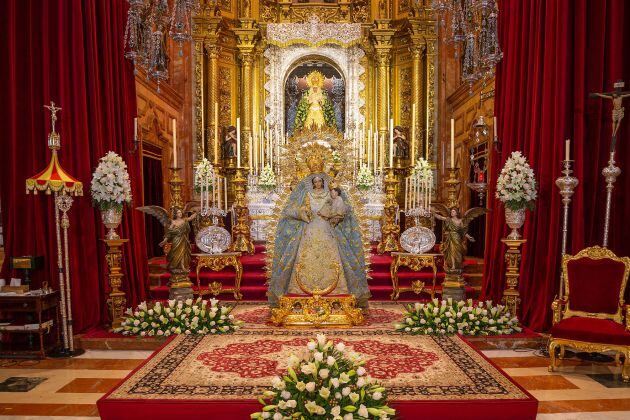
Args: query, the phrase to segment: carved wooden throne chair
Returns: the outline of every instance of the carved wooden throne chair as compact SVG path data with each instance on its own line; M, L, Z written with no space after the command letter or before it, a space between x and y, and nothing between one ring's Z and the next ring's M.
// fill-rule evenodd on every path
M581 251L574 256L568 255L563 256L562 265L562 274L565 287L565 298L555 300L552 305L553 313L553 324L549 345L550 362L549 371L553 371L557 366L557 352L559 348L559 360L564 358L565 347L570 347L580 351L597 352L614 352L618 364L621 355L625 356L621 375L625 383L630 380L630 305L624 305L624 294L630 272L630 258L626 257L620 258L608 249L595 246Z

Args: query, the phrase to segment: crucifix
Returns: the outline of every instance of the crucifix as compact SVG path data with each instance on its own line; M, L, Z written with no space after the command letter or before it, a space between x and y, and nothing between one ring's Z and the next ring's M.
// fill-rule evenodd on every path
M57 119L56 114L57 112L61 110L61 108L56 106L55 107L55 102L51 101L50 105L44 105L45 108L49 109L52 115L51 114L52 126L52 131L54 134L55 130L55 124Z
M605 249L608 245L609 238L610 216L612 200L612 193L616 179L621 173L621 169L615 164L614 155L615 157L616 135L624 115L624 110L622 103L624 98L630 96L630 91L622 91L625 85L623 81L617 81L614 85L614 91L602 93L591 93L589 97L599 97L612 100L613 107L612 112L612 138L608 165L601 171L606 181L607 187L604 227L603 246Z
M616 144L616 137L621 121L624 116L624 108L622 105L623 98L630 97L630 91L622 91L625 85L621 80L614 83L614 89L612 92L596 93L592 93L588 96L595 98L599 97L612 100L613 107L612 112L612 133L611 152L614 152Z

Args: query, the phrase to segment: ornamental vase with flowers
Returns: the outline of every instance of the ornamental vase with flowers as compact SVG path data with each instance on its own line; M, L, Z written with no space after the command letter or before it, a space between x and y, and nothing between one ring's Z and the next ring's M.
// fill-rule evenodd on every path
M520 239L521 237L519 230L525 222L525 210L534 208L534 203L537 197L537 188L533 170L529 165L526 159L520 151L514 151L507 160L498 177L495 197L505 204L506 222L512 230L508 237L510 239Z
M121 239L115 229L120 225L122 218L122 212L124 205L131 205L132 198L129 174L127 171L127 166L121 157L111 150L100 160L91 180L91 192L93 204L101 210L103 223L109 229L106 235L107 240Z
M265 392L259 400L263 406L262 411L251 414L251 419L325 419L342 420L378 418L387 419L395 415L395 410L387 405L387 391L383 386L373 380L363 366L365 362L358 354L348 351L342 341L335 345L322 334L318 334L316 340L309 341L306 351L300 355L291 355L288 360L287 374L282 377L276 377L272 382L272 389Z
M375 180L372 172L366 164L362 164L357 174L356 187L361 191L368 191L374 186Z

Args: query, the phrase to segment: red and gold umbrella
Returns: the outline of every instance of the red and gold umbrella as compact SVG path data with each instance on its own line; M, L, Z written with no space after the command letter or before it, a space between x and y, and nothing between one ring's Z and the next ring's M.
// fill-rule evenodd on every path
M27 179L26 184L27 194L32 190L36 195L38 191L44 191L47 195L52 192L65 193L70 195L79 196L83 195L83 184L65 171L61 166L58 159L57 150L53 149L51 159L49 163L45 169L39 173Z

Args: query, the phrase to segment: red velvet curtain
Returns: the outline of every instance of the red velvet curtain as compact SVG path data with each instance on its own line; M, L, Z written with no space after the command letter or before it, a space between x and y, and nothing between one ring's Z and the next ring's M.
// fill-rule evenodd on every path
M581 181L571 204L568 253L573 253L587 246L601 245L606 191L601 171L607 165L611 135L611 102L588 98L589 93L611 91L615 81L622 79L626 81L626 89L630 89L630 55L626 53L630 46L630 4L623 0L532 0L528 1L501 1L499 17L499 39L505 55L497 69L495 102L495 113L498 118L498 135L502 143L502 154L495 154L489 192L489 205L493 211L488 218L483 295L498 301L504 288L504 245L499 241L509 233L504 220L504 208L494 197L497 175L510 153L516 150L522 150L534 169L540 187L536 210L528 213L523 235L528 240L523 249L520 284L522 322L536 330L549 328L551 317L550 304L558 291L561 253L561 199L554 181L561 174L561 161L564 157L564 140L571 137L575 176ZM609 248L619 255L630 255L629 227L630 201L626 197L630 184L630 118L626 117L619 130L616 159L623 172L615 184ZM630 101L626 101L626 109L630 109Z
M124 58L123 43L127 4L126 0L50 0L46 1L6 0L0 3L0 50L4 56L0 65L0 125L3 129L0 159L0 196L6 255L45 255L47 269L44 278L56 288L58 283L52 197L39 194L35 196L25 194L25 179L43 169L50 159L50 151L46 145L47 134L50 130L50 115L43 106L52 100L62 108L56 127L61 136L60 162L68 172L84 183L84 196L76 198L70 212L70 265L75 333L107 320L106 294L108 290L107 270L104 258L104 230L98 211L92 207L89 190L91 175L101 157L111 150L119 153L128 164L135 199L141 197L141 174L138 154L129 154L133 132L133 118L136 114L135 84L132 67ZM126 208L120 236L131 239L124 249L124 285L129 305L145 298L147 287L146 256L142 214ZM1 276L11 275L5 263Z

